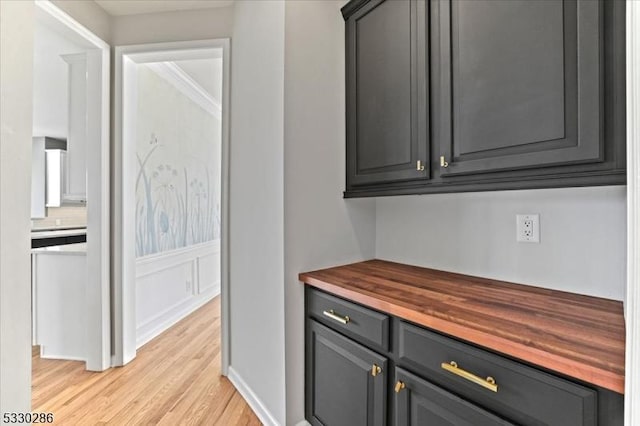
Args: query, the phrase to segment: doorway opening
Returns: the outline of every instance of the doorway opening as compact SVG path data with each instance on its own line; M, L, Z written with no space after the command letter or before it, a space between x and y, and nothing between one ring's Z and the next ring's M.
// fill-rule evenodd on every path
M109 249L109 45L96 36L49 1L36 1L34 37L32 196L31 210L32 232L32 332L33 356L38 358L84 361L86 370L103 371L111 366L109 279L110 254Z
M226 39L116 47L115 131L114 210L114 258L113 319L114 365L125 365L135 357L137 349L218 295L221 299L221 372L225 376L228 357L227 261L228 137L228 68L229 42Z

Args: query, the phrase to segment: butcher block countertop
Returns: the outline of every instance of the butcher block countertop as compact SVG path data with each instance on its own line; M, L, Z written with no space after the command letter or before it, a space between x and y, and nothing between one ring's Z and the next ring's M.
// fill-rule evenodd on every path
M300 274L299 279L309 285L403 319L551 370L620 393L624 393L625 331L622 302L463 275L379 260L371 260L352 264Z

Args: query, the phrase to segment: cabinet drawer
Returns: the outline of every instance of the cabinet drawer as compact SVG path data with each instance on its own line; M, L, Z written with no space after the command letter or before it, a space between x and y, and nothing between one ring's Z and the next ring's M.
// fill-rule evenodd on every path
M307 311L309 315L318 321L332 328L361 342L388 352L389 347L389 316L317 290L307 287Z
M400 368L396 368L395 382L397 386L395 396L395 408L396 426L443 425L468 426L514 426L513 424L490 413L459 397L448 392L443 389Z
M399 364L416 371L430 380L458 395L522 425L577 426L597 425L597 393L593 390L492 353L404 322L399 322L398 328L399 352ZM472 381L473 377L463 377L465 371L482 380L492 376L497 386L497 391L486 388ZM458 369L444 369L455 361Z

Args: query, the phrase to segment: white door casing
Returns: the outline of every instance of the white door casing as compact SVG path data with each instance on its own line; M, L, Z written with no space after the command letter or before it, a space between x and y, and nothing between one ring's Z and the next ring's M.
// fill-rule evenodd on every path
M136 64L145 63L208 58L213 50L222 50L223 67L222 96L221 183L221 244L220 248L221 262L221 332L222 374L227 375L229 355L229 314L228 310L229 278L228 266L229 228L228 202L229 162L229 73L230 43L229 38L180 42L158 43L115 47L115 58L114 119L113 124L114 139L113 156L113 233L113 288L114 306L112 323L114 328L114 347L112 365L125 365L136 357L136 256L134 247L135 229L135 197L136 107L137 103Z

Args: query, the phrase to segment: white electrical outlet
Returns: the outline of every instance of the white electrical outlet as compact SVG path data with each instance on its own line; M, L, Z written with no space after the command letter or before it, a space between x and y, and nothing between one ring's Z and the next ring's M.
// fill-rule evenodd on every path
M517 222L517 242L527 242L540 243L540 235L539 214L520 214L516 216Z

